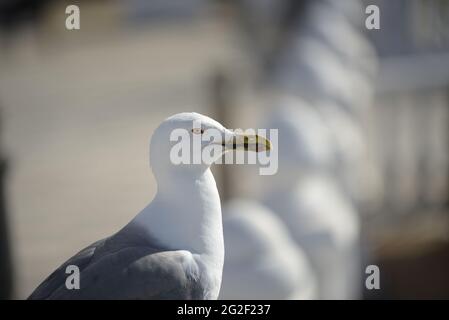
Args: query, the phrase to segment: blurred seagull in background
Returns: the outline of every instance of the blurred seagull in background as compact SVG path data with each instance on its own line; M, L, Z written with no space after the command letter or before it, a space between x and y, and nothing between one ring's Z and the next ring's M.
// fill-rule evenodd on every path
M223 281L219 298L224 300L245 299L289 299L308 300L317 298L316 278L306 255L296 244L290 235L288 230L278 216L266 207L255 201L240 199L235 199L226 203L223 209L223 226L226 252L223 273Z
M359 297L360 277L360 257L359 246L360 218L346 195L340 191L340 187L333 174L336 157L331 134L317 110L299 99L285 97L278 100L276 111L270 117L266 127L279 129L279 170L277 175L270 176L264 185L261 201L277 214L288 228L297 245L304 250L317 276L319 299L350 299Z
M212 119L196 113L180 113L166 119L154 132L151 141L150 163L158 185L158 190L154 200L135 217L129 224L112 236L96 242L81 251L66 262L50 275L31 295L28 299L217 299L221 285L224 254L224 248L220 200L215 181L207 163L174 165L170 158L170 150L176 142L169 138L174 129L185 129L192 139L195 134L201 135L209 129L217 130L228 138L218 141L202 141L201 150L213 143L220 145L222 152L216 155L218 159L226 150L237 149L265 151L270 148L270 142L261 136L239 136ZM66 286L66 268L72 264L80 269L80 288L69 290ZM198 131L193 129L195 121L201 121L201 127ZM245 144L234 143L239 138L244 138Z

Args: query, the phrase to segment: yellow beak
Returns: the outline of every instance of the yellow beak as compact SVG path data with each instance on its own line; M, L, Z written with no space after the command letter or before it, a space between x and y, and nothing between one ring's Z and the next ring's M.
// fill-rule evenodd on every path
M227 141L222 144L226 149L231 150L238 150L253 151L258 152L271 150L272 146L269 140L259 135L249 134L242 134L236 133L230 137Z

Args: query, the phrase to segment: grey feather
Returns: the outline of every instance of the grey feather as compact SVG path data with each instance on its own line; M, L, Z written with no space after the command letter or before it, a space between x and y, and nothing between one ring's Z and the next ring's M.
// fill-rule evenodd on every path
M99 241L84 249L64 263L55 271L30 295L29 299L203 299L203 288L196 264L186 251L175 251L164 248L152 238L146 235L138 227L129 225L113 236ZM67 265L76 265L80 271L80 289L67 289L65 282L68 276L65 272Z

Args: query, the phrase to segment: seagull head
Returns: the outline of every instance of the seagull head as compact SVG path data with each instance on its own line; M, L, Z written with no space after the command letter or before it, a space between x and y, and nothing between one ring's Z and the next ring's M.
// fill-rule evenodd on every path
M255 151L256 152L267 151L271 149L271 142L267 139L259 135L236 132L226 128L218 122L211 118L194 112L176 114L164 120L155 131L151 139L150 148L150 161L154 174L159 181L158 176L164 173L169 172L191 173L198 174L208 169L210 165L223 155L226 151L233 150Z

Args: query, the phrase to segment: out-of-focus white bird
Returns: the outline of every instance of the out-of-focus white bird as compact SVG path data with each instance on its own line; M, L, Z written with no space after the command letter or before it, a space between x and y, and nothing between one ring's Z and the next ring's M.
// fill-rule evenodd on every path
M368 111L373 93L373 82L377 67L377 61L373 48L361 33L348 21L346 16L341 11L348 11L344 8L339 11L335 9L335 5L331 5L328 1L319 1L309 4L304 20L297 24L292 33L291 42L281 55L277 64L278 68L275 74L275 84L283 90L289 90L314 103L319 102L322 98L337 102L340 106L359 118L363 119ZM327 27L332 24L332 28Z
M365 133L360 125L355 118L349 115L336 104L330 101L323 101L315 106L331 134L331 142L334 146L336 158L333 167L334 174L341 186L343 191L357 208L363 208L372 213L382 202L383 195L382 190L382 182L380 169L375 160L374 156L367 143L367 138Z
M316 1L312 3L307 16L306 28L304 29L304 33L310 33L327 44L329 49L352 67L358 69L372 80L377 70L377 60L374 48L369 42L363 34L364 21L365 21L364 9L358 0L353 1L349 0L341 1L326 0L322 1ZM332 28L328 27L332 24Z
M373 90L372 81L356 68L340 60L339 56L346 55L347 60L353 58L344 52L333 51L328 48L334 45L319 35L323 32L309 31L315 29L314 24L310 23L297 37L292 44L291 50L287 51L277 70L275 84L277 90L284 94L300 97L316 107L323 119L331 134L337 157L334 168L343 187L355 205L360 208L369 208L371 212L382 202L382 181L379 167L372 149L369 144L366 119L371 112L369 108Z
M351 76L352 72L346 68L338 60L334 54L327 49L323 44L313 37L305 36L297 38L291 45L288 51L283 55L282 60L277 69L274 78L276 87L287 93L295 94L312 103L316 103L324 99L330 99L339 102L342 106L349 110L353 107L354 94L353 90L354 83Z
M225 243L225 258L222 284L219 297L221 299L316 299L316 281L314 273L305 254L294 242L287 229L279 218L267 208L254 201L239 199L228 202L223 209L223 224Z
M360 224L358 215L351 203L340 190L332 175L332 167L335 162L335 155L329 130L317 111L305 103L291 99L281 101L277 111L271 116L266 128L278 128L280 140L278 148L279 170L277 174L265 179L265 190L262 201L276 213L288 227L298 245L303 248L310 260L318 279L319 297L326 299L349 299L358 297L360 285L360 267L359 238Z

